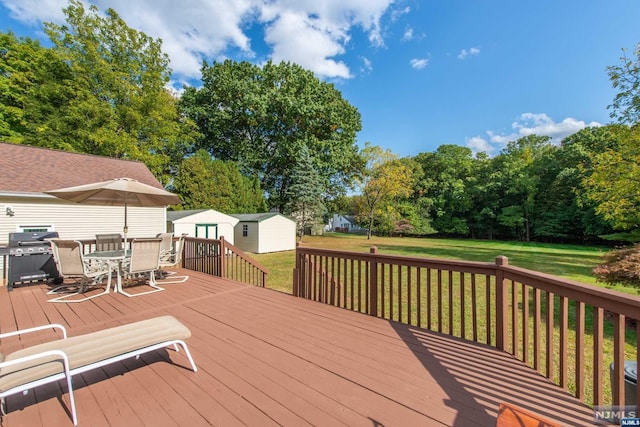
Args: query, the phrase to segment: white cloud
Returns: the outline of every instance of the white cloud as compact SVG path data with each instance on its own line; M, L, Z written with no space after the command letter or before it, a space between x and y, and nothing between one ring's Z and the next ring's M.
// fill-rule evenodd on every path
M415 58L410 60L410 64L412 68L417 69L417 70L425 68L428 64L429 60L425 58Z
M464 49L461 50L457 57L462 60L466 58L467 56L472 55L479 55L480 53L480 49L476 47L473 47L468 50Z
M387 13L401 14L408 13L409 9L391 10L393 0L187 0L178 2L174 0L90 0L103 12L112 7L128 25L154 38L162 38L163 50L171 57L171 69L182 78L199 78L202 59L213 60L225 59L231 50L247 58L255 57L252 41L247 34L247 29L258 24L265 26L264 38L271 50L270 55L274 61L286 60L297 63L323 77L350 78L352 74L347 64L338 57L344 54L351 39L350 32L357 30L363 31L373 46L384 46L380 19ZM67 0L0 0L11 12L11 16L29 25L35 25L43 21L65 23L62 9L68 5Z
M409 27L407 27L403 35L402 40L408 41L413 39L414 37L413 28Z
M361 73L366 74L370 73L373 69L372 61L365 57L361 57L362 63L361 69Z
M553 119L544 113L523 113L511 125L513 132L505 134L496 132L491 130L486 131L488 136L488 140L479 136L472 137L467 139L467 146L475 152L484 151L490 154L496 154L510 142L529 135L549 136L553 144L559 144L564 138L573 134L587 127L595 127L602 126L602 124L594 121L589 123L574 118L568 117L559 122L554 122Z

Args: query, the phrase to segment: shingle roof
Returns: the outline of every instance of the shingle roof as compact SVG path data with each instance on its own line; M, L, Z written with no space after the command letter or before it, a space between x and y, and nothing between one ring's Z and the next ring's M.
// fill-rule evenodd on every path
M31 192L38 193L55 189L109 180L115 178L128 177L158 188L164 188L143 162L118 159L100 156L54 150L31 146L6 143L0 143L0 191L19 192Z
M189 216L209 210L210 209L199 209L195 210L191 210L173 211L167 211L167 220L170 221L174 221Z
M238 219L243 222L259 222L267 219L281 214L273 212L269 212L267 213L244 214L231 214L230 216L234 217Z

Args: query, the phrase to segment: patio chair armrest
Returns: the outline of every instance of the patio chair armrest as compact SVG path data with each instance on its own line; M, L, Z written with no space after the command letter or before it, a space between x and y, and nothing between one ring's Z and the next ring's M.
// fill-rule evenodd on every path
M14 331L0 334L0 339L9 337L37 331L44 330L52 328L61 330L63 335L63 339L67 339L67 334L66 329L63 325L59 324L50 324L46 325L43 325L21 330Z

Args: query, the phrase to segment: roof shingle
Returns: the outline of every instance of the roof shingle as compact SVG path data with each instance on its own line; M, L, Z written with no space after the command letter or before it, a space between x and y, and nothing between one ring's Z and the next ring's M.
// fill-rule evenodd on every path
M0 142L0 191L39 193L55 189L125 177L135 179L143 183L159 188L164 188L143 162L112 158L87 154L68 152L24 145L5 143Z

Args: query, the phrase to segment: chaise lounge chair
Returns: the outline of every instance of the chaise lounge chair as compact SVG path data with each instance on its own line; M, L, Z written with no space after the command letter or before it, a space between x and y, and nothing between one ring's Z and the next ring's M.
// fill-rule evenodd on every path
M63 338L53 341L35 345L4 355L0 354L0 407L5 414L5 397L21 392L25 392L36 387L61 380L66 380L71 408L73 424L78 425L72 383L72 376L100 367L172 345L177 351L180 344L191 365L193 372L198 371L184 340L190 337L190 330L173 316L162 316L83 335L67 338L66 330L62 325L54 324L1 334L0 339L46 329L62 329Z

